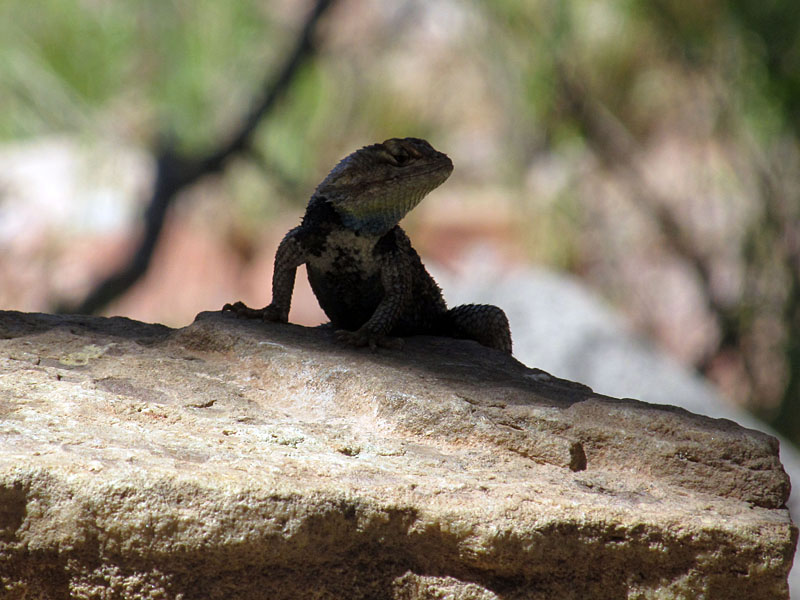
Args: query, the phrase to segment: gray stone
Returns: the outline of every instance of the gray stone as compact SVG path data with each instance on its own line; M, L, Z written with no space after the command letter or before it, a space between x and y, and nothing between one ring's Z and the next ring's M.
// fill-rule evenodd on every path
M679 409L597 395L585 386L561 380L471 342L429 337L407 339L403 349L373 352L339 347L328 330L245 321L209 312L179 331L119 318L68 317L2 312L0 316L0 576L8 598L456 598L787 598L786 579L797 536L784 504L790 491L774 437Z

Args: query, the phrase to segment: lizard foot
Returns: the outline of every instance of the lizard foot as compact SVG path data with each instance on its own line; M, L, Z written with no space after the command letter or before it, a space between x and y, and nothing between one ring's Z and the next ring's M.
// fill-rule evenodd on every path
M238 301L232 304L228 303L223 306L222 312L232 312L239 317L251 319L260 319L265 321L280 322L287 322L288 316L281 315L277 309L271 304L261 309L254 309L247 307L242 301Z
M378 347L392 349L400 349L404 346L402 338L391 337L366 331L360 329L356 331L338 330L335 333L336 337L340 342L357 347L369 346L371 350L375 351Z

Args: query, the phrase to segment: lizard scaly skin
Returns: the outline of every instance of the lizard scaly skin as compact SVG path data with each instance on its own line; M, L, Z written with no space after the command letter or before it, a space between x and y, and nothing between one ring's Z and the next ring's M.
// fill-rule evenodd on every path
M500 308L490 305L464 305L448 310L439 287L426 270L399 222L426 195L445 181L453 170L452 161L424 140L415 138L394 139L362 148L342 160L319 185L312 196L300 225L287 233L276 252L272 288L272 302L263 309L252 309L239 302L225 305L222 309L249 318L287 323L297 266L305 264L312 289L341 341L357 346L385 344L390 336L425 334L471 339L510 354L512 349L508 319Z

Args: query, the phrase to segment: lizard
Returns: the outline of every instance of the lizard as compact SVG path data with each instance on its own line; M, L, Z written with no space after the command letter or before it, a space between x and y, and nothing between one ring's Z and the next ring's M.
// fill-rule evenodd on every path
M356 346L392 346L397 338L423 334L469 339L511 355L512 345L508 320L502 308L485 304L467 304L448 309L440 288L426 269L398 222L430 192L442 184L454 170L451 159L421 138L395 138L363 147L341 160L317 187L310 199L300 225L290 230L279 244L274 261L271 303L262 309L252 309L240 301L225 305L222 310L247 318L286 323L288 319L297 268L304 263L312 290L341 342Z

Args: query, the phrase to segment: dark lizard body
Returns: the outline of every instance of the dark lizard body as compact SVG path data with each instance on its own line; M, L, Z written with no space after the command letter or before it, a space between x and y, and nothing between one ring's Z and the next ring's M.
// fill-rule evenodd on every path
M312 289L340 339L350 344L375 346L386 341L386 337L426 334L472 339L511 354L511 338L507 319L502 309L489 305L464 305L448 310L438 286L426 270L404 231L397 224L427 193L444 182L452 171L452 163L446 155L435 150L424 139L394 139L362 148L341 161L320 185L312 196L301 224L287 233L276 254L273 278L273 298L271 304L259 310L249 308L240 302L222 308L245 317L287 322L297 267L304 263Z

